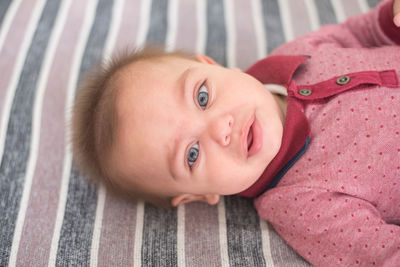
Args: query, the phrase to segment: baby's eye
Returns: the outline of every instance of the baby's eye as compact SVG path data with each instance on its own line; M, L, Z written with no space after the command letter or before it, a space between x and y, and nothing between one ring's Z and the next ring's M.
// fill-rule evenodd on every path
M203 84L200 88L197 95L197 100L200 106L203 110L205 109L208 103L209 97L209 95L207 87Z
M187 159L189 167L190 167L194 164L197 159L199 155L199 146L198 142L191 147L190 148L187 155Z

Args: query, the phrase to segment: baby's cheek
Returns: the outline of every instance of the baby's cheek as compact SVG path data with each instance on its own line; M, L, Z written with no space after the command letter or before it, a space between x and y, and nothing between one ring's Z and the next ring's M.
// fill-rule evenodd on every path
M230 166L226 164L225 164L221 161L217 161L219 162L213 162L215 163L209 165L207 171L206 178L209 183L213 183L214 185L218 185L218 184L222 185L228 181L227 177L229 177L230 173Z

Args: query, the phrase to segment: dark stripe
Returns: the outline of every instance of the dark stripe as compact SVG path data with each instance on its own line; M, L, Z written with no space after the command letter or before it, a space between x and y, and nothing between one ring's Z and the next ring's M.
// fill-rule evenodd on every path
M74 165L71 170L67 199L62 227L58 247L56 263L57 266L88 266L90 263L90 254L93 230L97 201L97 194L96 185L91 183L86 179L77 171ZM81 64L79 76L79 82L84 74L102 59L104 46L107 36L111 19L113 1L105 0L100 0L97 7L94 22L92 26Z
M86 46L84 54L82 59L79 76L79 83L87 72L94 66L102 60L103 56L103 51L106 39L108 34L109 28L111 22L111 18L113 5L113 1L99 0L94 21Z
M284 267L288 266L295 267L301 267L312 266L308 263L291 248L274 230L268 222L268 224L271 256L274 262L274 266L279 267Z
M153 0L152 3L151 9L149 29L147 35L146 42L147 44L163 46L165 45L168 22L167 16L168 12L168 0Z
M240 267L245 266L265 266L265 262L262 250L262 242L261 229L259 223L259 218L253 204L251 199L247 199L236 196L225 197L226 217L227 243L230 266L236 266Z
M224 8L222 0L209 0L206 2L207 26L206 49L205 53L212 58L217 62L223 66L227 66L226 53L226 36Z
M149 204L145 204L143 227L142 246L142 266L169 266L173 267L177 266L177 214L176 209L164 210L159 209Z
M0 266L6 266L9 260L9 256L17 217L25 179L26 170L30 149L32 122L32 116L37 83L50 35L59 7L60 1L50 0L45 5L28 51L16 90L12 106L5 140L4 153L0 167L0 188L1 188L0 201Z
M320 25L331 24L337 23L336 15L335 14L332 4L330 0L319 0L314 2L316 6L316 8L318 12L319 21Z
M96 186L87 182L84 178L80 176L75 167L73 167L70 177L67 200L62 227L60 233L60 238L58 246L56 262L56 266L89 266L90 262L90 253L93 230L97 200L97 193Z
M378 5L381 1L382 0L367 0L369 7L372 8Z
M5 15L7 12L11 2L11 0L1 0L0 3L0 29L1 27L2 26Z
M268 54L274 49L285 42L284 34L278 2L275 0L267 0L262 2L263 20L266 33Z

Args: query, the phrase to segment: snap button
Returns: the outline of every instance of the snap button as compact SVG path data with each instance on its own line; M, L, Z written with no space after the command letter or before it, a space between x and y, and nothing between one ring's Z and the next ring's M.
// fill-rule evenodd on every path
M297 92L301 95L304 96L308 96L312 94L312 91L309 89L301 89Z
M350 77L346 76L342 76L338 78L336 82L338 85L345 85L349 83L350 81Z

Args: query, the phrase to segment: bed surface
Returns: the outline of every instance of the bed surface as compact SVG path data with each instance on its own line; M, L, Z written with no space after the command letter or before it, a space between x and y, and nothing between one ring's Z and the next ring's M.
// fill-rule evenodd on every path
M348 17L366 11L377 4L377 0L166 0L0 0L0 7L0 266L230 266L309 266L275 232L268 223L259 219L250 200L235 196L225 197L215 207L199 203L187 204L171 210L159 210L148 204L127 202L107 193L103 186L87 182L75 168L69 146L67 128L73 99L79 82L87 70L116 51L151 44L163 45L168 50L180 49L207 54L224 66L245 69L257 60L264 57L281 43L293 39L325 24L343 21Z

